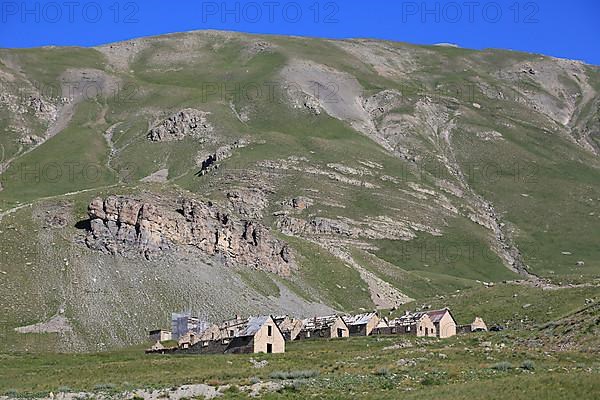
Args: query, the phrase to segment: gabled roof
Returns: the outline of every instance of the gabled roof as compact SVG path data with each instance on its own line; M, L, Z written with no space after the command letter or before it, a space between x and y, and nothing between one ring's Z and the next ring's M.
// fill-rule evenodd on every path
M315 330L326 329L330 327L335 324L338 319L342 321L346 325L343 319L336 315L332 315L330 316L326 316L309 318L302 321L302 330Z
M408 312L400 317L393 320L389 321L389 326L394 326L399 325L403 326L414 325L424 317L426 316L429 317L426 312L408 313Z
M241 330L234 335L234 337L245 337L254 336L267 322L271 321L279 331L282 336L284 335L271 316L260 316L256 317L251 317L246 320Z
M425 313L431 318L432 322L437 323L443 318L446 313L448 313L455 322L456 324L456 321L448 308L443 308L445 309L428 311Z
M371 319L378 316L379 315L375 312L370 312L372 313L365 313L352 316L344 316L343 319L346 324L350 326L351 325L364 325L368 323Z
M258 317L250 317L246 322L244 327L234 336L237 337L254 336L262 327L266 323L272 318L269 316L260 316Z

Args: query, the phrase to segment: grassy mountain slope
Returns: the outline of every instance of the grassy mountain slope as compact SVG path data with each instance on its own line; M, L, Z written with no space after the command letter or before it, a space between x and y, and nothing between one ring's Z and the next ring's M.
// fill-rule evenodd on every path
M217 321L232 313L286 312L310 315L321 311L390 308L413 299L419 301L465 289L480 290L483 283L528 278L539 285L596 284L600 273L600 217L599 108L600 72L596 67L536 55L492 50L477 52L460 49L364 40L337 41L205 31L146 38L94 48L53 48L0 51L0 81L5 89L2 99L2 188L0 192L3 287L0 308L6 310L0 334L7 349L62 346L66 349L104 349L142 340L145 329L164 324L170 312L190 307ZM102 255L84 245L87 204L95 197L115 194L144 198L192 198L211 202L243 218L259 220L293 248L300 268L287 278L223 265L222 260L182 248L171 259L150 261ZM155 142L148 139L148 130L185 108L207 112L212 131L207 137ZM47 321L60 311L70 320L70 331L38 338L14 332L14 328ZM226 145L231 149L207 174L200 174L202 160ZM293 207L293 199L306 199L306 207ZM147 182L159 170L162 178ZM242 198L243 209L231 198Z

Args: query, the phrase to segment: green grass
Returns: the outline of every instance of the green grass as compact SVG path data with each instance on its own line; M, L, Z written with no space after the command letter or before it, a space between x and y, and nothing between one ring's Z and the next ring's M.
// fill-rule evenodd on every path
M536 125L523 122L510 130L496 122L489 126L489 122L481 122L503 134L504 141L483 143L473 139L472 135L460 131L455 135L460 161L466 168L468 181L480 193L494 204L498 212L503 213L507 222L518 227L515 237L515 242L523 252L525 261L534 272L557 281L584 282L600 273L600 264L596 261L600 256L597 246L593 245L594 238L600 234L598 220L598 200L600 196L596 183L600 178L597 159L576 149L575 145L563 141L560 136L547 134ZM585 268L575 266L577 261L586 261ZM570 257L562 255L563 251L573 253Z
M356 270L340 261L325 250L314 244L299 239L288 237L287 240L299 251L300 257L299 262L302 267L299 273L304 281L316 290L318 298L337 309L349 311L361 309L373 309L374 305L370 297L367 284L361 279L359 274Z
M59 76L68 69L75 68L88 68L105 69L104 57L97 50L93 49L70 47L64 48L45 48L0 50L3 53L8 53L16 58L17 63L21 66L28 78L40 87L46 88L43 92L49 92L56 96L59 88Z
M74 117L73 124L66 129L47 141L44 145L17 159L3 175L3 183L4 189L0 194L0 198L8 205L20 202L27 202L45 197L55 196L80 190L106 186L116 183L116 178L106 165L108 149L105 141L100 131L84 124L90 119L95 120L98 109L96 105L86 102L81 105Z
M592 399L598 385L600 366L593 355L581 353L557 353L548 358L542 352L519 345L517 337L501 334L460 336L447 340L418 340L408 337L353 338L342 340L319 340L287 343L286 354L229 356L221 355L197 356L173 356L145 355L140 347L111 353L69 355L65 354L0 354L0 389L22 395L55 392L62 386L74 390L119 392L136 388L170 388L181 384L204 383L212 385L248 385L251 381L290 380L296 383L291 387L276 393L267 394L264 398L286 398L292 395L325 398L341 398L345 395L370 399L389 397L416 398L419 394L455 398L470 395L480 398L494 398L492 389L506 387L507 393L518 395L516 391L519 385L526 385L528 393L552 396L553 391L564 395L571 388L584 399ZM526 359L536 363L535 373L523 368L500 370L491 367L503 360L519 367ZM386 349L399 341L410 341L414 347L392 350ZM251 359L267 361L266 367L259 369L252 368ZM478 344L483 340L493 342L494 351L488 352ZM414 360L415 366L405 367L398 363L399 359ZM235 390L225 396L240 395Z
M403 310L411 310L422 304L432 305L432 308L450 307L459 324L471 323L476 316L482 317L488 325L499 324L512 328L531 327L546 323L563 317L585 306L585 298L598 299L598 289L593 287L555 290L546 290L518 285L501 283L489 288L483 286L454 293L448 293L427 299L420 299L418 303L409 303L402 306L396 313L403 313Z
M499 258L490 250L485 231L475 224L457 218L444 230L442 236L434 236L424 233L419 238L409 241L399 241L381 240L373 243L380 249L374 252L376 256L404 270L418 273L422 272L430 276L446 276L473 281L477 280L489 282L496 282L509 279L515 279L517 276L509 271L501 262ZM445 288L450 289L465 288L464 284Z
M466 289L477 285L477 283L471 280L447 275L415 270L411 271L406 270L396 265L387 262L366 251L356 249L351 253L355 260L361 265L375 274L380 278L396 287L403 293L415 299L427 299L440 293L445 293L460 289Z

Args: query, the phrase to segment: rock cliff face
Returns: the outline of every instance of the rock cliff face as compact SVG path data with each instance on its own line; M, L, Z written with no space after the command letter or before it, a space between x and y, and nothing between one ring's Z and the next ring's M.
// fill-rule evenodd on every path
M175 141L181 140L188 136L205 141L214 129L208 121L207 117L209 113L193 109L183 109L164 120L150 130L147 135L148 139L154 142Z
M221 256L229 265L239 265L287 276L296 266L292 251L287 244L273 237L268 229L259 223L251 220L241 220L223 211L213 204L190 200L184 200L179 211L166 206L152 204L129 198L112 196L105 199L95 198L89 206L90 228L86 238L86 243L89 248L107 253L125 256L142 255L148 259L159 257L162 252L174 250L179 246L192 246L211 256Z

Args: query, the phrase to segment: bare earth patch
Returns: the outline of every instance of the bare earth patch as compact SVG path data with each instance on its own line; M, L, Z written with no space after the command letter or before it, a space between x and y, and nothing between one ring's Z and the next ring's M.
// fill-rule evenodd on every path
M57 315L47 321L34 324L26 326L15 328L16 332L24 334L31 333L62 333L71 332L72 329L68 320L65 316Z

